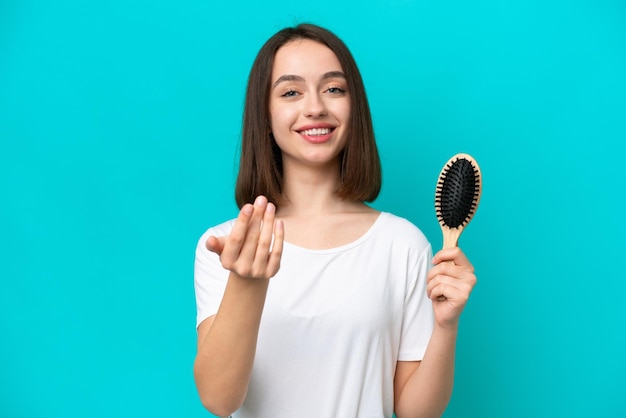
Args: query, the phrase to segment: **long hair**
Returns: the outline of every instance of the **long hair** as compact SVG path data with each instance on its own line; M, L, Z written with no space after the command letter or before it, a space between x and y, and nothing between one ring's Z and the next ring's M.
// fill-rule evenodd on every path
M346 144L341 154L341 175L340 184L335 194L342 199L371 202L376 199L380 191L382 181L381 166L375 139L370 109L361 75L351 53L343 41L330 31L312 24L301 24L280 30L267 41L260 50L254 62L249 75L244 108L240 162L235 193L236 202L240 208L247 203L252 202L258 194L265 196L278 207L287 202L282 192L283 175L281 151L272 136L270 126L269 97L271 86L271 78L275 55L279 48L293 40L306 39L323 44L333 51L340 63L345 76L350 97L350 118L348 127Z

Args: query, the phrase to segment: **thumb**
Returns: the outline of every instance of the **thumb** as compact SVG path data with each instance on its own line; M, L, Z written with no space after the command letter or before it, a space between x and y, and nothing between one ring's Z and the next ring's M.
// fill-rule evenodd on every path
M207 249L219 255L221 255L222 252L224 248L227 238L227 236L216 237L214 236L209 236L205 244Z

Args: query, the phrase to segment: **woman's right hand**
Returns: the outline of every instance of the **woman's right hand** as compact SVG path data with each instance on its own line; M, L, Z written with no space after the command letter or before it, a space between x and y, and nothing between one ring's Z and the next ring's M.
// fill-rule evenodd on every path
M219 255L223 267L244 278L271 278L278 272L283 249L284 229L282 221L275 219L275 206L263 196L258 196L255 200L254 205L248 204L244 205L241 210L230 235L220 237L210 236L206 242L207 249Z

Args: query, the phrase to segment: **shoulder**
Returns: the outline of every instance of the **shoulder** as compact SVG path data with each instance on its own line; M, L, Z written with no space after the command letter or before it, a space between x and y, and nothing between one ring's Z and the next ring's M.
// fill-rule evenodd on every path
M229 235L235 223L236 219L231 219L229 220L209 228L202 234L203 237L212 235L218 236Z
M408 244L416 245L421 248L428 247L430 244L426 236L417 226L407 219L393 214L389 212L381 212L379 219L380 231L391 238L395 241L402 241Z
M397 236L401 237L404 236L421 241L427 242L426 235L412 222L407 219L389 212L380 212L380 222L388 232L393 232Z

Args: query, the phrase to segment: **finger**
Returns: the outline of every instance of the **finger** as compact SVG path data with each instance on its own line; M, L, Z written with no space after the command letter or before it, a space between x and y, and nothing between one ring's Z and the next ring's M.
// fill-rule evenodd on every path
M457 306L461 306L465 305L471 293L472 287L467 283L456 281L447 281L443 280L438 282L428 291L428 296L432 301L445 299Z
M441 301L446 300L446 295L445 297L446 291L445 286L441 285L438 285L433 287L433 289L428 292L428 298L432 300L433 301Z
M467 302L472 292L475 283L470 280L460 280L453 278L443 276L433 281L427 289L427 295L432 300L441 300L446 299L452 302L456 306L464 306Z
M449 286L456 287L462 286L465 281L461 279L441 274L435 276L432 280L427 283L427 293L432 291L436 286L443 285Z
M249 222L253 213L253 208L251 204L246 204L241 209L229 236L224 244L224 248L222 249L221 258L224 267L230 269L238 258L242 247L245 240Z
M267 256L269 252L270 247L273 233L275 218L275 207L272 203L268 203L266 207L265 212L263 218L257 251L262 251L261 255Z
M436 265L428 271L427 276L427 282L429 282L436 277L440 276L459 277L467 272L462 268L449 261L447 261Z
M225 243L228 237L229 236L223 236L219 237L213 236L208 236L210 237L206 240L205 245L208 250L213 252L219 255L221 255L222 252L224 248Z
M240 261L251 267L255 256L261 231L261 226L267 203L267 199L263 196L258 196L255 200L253 207L253 211L246 233L245 239L240 252Z
M268 261L274 226L275 211L275 207L272 203L268 203L266 207L263 219L253 264L253 270L259 275L265 275L267 265Z
M442 284L442 282L446 276L444 276L440 274L436 275L432 279L427 282L427 286L426 290L428 298L432 298L432 294L433 290Z
M272 277L278 272L280 265L280 261L282 256L284 239L284 225L282 220L277 220L274 225L274 239L267 265L267 271L268 277Z
M431 280L435 277L440 275L443 276L447 276L460 279L468 278L474 274L472 270L467 267L463 266L459 266L451 262L447 261L439 264L430 269L427 274L427 281Z
M454 247L450 248L446 248L441 250L435 254L432 260L432 264L439 265L446 262L450 262L456 266L460 266L470 271L474 271L474 268L467 257L459 247Z

